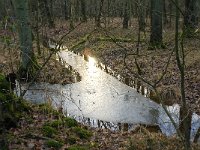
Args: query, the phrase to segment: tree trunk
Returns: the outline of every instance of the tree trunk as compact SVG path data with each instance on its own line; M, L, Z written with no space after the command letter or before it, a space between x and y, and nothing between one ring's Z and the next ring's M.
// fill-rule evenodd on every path
M165 26L168 22L167 14L166 7L166 0L163 0L163 21Z
M180 112L179 123L180 121L179 128L180 132L184 135L186 147L190 147L190 134L191 128L192 114L189 109L188 107L182 106L180 108Z
M96 20L96 25L97 27L101 27L101 16L103 8L104 2L104 0L100 0L99 12L98 13Z
M75 0L70 0L70 29L74 29L74 25L75 15Z
M170 14L169 22L171 28L172 25L172 2L169 2L169 16Z
M74 6L74 19L75 21L79 21L80 19L81 12L80 9L80 0L73 0Z
M138 10L138 15L139 29L141 31L145 31L145 24L146 26L145 21L145 15L146 17L145 12L145 1L143 0L138 0L137 2L138 8L137 6Z
M199 5L199 0L185 0L185 8L184 23L185 29L188 34L188 30L189 32L193 32L198 26L198 10L199 12L198 8L199 10L198 3Z
M181 85L180 86L181 96L181 100L180 115L180 120L179 129L184 139L185 150L187 150L191 149L190 140L190 134L191 126L192 114L188 107L186 100L185 89L185 57L183 43L183 39L184 37L182 35L181 44L181 48L179 48L179 11L178 9L179 5L178 0L175 1L177 8L176 6L176 16L175 33L175 48L176 56L177 66L179 70L180 76L180 81Z
M55 26L52 16L50 10L47 0L43 0L44 4L47 17L49 26L50 28L54 28Z
M81 0L81 6L82 20L83 22L87 22L86 9L86 1L85 0Z
M0 0L0 20L2 20L6 15L5 2L5 0Z
M50 0L50 13L52 17L52 21L54 17L53 10L53 0Z
M124 2L124 7L123 20L123 27L124 29L128 29L128 26L130 18L130 14L129 10L130 12L129 7L129 2L130 1L126 0Z
M197 143L199 138L200 138L200 126L199 129L198 129L196 134L194 138L194 143Z
M65 20L69 20L69 13L68 0L64 0L64 14Z
M32 73L31 71L30 73L32 66L33 68L33 62L34 54L32 48L32 33L29 18L28 1L26 0L13 0L13 3L14 5L17 18L17 20L20 44L21 52L21 64L19 72L21 78L29 78Z
M163 0L151 0L151 28L150 43L152 47L160 47L162 44L162 18L163 4Z
M107 3L107 20L106 24L108 24L109 26L111 15L111 0L108 0Z
M40 43L39 30L39 0L36 0L37 4L36 17L36 40L37 46L37 50L39 57L41 54Z

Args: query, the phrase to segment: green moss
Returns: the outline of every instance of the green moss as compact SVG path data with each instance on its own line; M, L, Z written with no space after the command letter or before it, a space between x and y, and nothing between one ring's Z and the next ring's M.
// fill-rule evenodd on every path
M78 139L74 136L72 135L71 135L67 138L67 141L66 142L72 145L73 144L75 144Z
M19 98L14 97L16 100L17 98L16 107L19 112L30 112L32 110L31 106L27 101L18 99Z
M51 126L51 123L48 121L44 123L43 127L46 126Z
M42 104L39 104L39 108L43 110L53 110L52 106L50 104L46 103Z
M5 102L7 98L6 98L5 94L0 92L0 102Z
M44 136L51 137L58 132L52 127L44 125L42 128L42 132Z
M61 117L63 115L61 113L54 109L50 103L43 103L45 104L40 104L39 106L39 110L45 112L43 113L47 113L49 115L53 115L53 117L57 119Z
M9 140L7 141L11 141L15 139L15 137L13 133L8 133L6 136L6 138Z
M73 130L74 133L78 135L81 139L87 139L91 137L92 135L93 134L89 131L85 129L83 129L79 127L74 127Z
M10 92L10 85L2 74L0 74L0 104L3 104L1 108L1 111L3 111L2 117L1 119L2 121L0 125L0 129L2 127L6 127L4 128L8 129L12 127L16 127L17 126L17 122L20 116L21 116L21 112L18 110L21 110L21 105L17 105L20 101L14 94Z
M128 43L133 42L134 42L134 39L126 38L122 38L118 37L120 38L114 37L97 37L96 39L99 41L113 42L130 42Z
M54 112L53 114L54 110L51 104L49 103L43 103L45 104L40 104L39 106L39 110L44 112L45 113L50 114L48 115L54 114Z
M55 117L59 118L60 115L61 117L61 113L56 110L55 111L53 108L52 113L54 116Z
M63 145L64 144L55 140L49 140L46 142L46 146L50 148L60 149Z
M136 145L131 144L133 145L128 146L127 150L136 150L138 149L134 146Z
M1 73L0 76L0 92L5 93L9 92L10 88L10 84L9 83L5 78L5 75L4 77Z
M64 119L64 124L68 127L74 127L78 126L78 124L76 120L71 118L67 118L69 117L65 118Z
M72 146L67 149L70 150L88 150L89 148L90 147L82 146L74 145L76 146Z
M59 135L55 135L55 137L53 139L61 143L65 143L65 138L63 138L63 137Z
M54 120L56 121L52 121L50 124L51 127L58 128L63 125L63 122L60 120Z
M33 117L32 119L31 116L28 116L24 119L26 119L27 123L31 124L34 123Z
M0 83L3 79L4 80L5 77L1 74L0 75Z

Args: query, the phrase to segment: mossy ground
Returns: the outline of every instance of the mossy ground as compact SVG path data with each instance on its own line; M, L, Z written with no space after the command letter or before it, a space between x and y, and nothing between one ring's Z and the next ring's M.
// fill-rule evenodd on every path
M11 109L6 109L7 113L14 118L19 119L16 122L16 126L11 126L6 132L4 128L0 135L1 139L0 143L2 148L7 149L43 149L41 148L50 149L58 149L81 150L89 150L87 149L96 150L100 149L121 150L131 150L138 149L136 150L151 149L160 149L160 148L169 150L174 149L183 149L183 145L178 138L174 137L167 137L160 133L152 133L143 127L136 131L130 132L120 132L118 131L114 132L107 129L101 129L84 126L79 123L74 119L63 116L63 114L54 109L48 104L35 105L25 102L25 100L20 100L20 102L17 102L17 109L9 110ZM5 93L9 92L7 84L3 76L0 76L2 85L4 84L2 93L1 100L6 99L7 95ZM200 145L193 145L193 149L198 150Z
M27 103L16 96L11 89L10 83L7 81L4 75L0 74L0 130L1 132L3 127L4 128L8 129L11 127L16 127L17 123L17 122L19 119L23 114L23 113L28 112L30 108L29 109L28 103Z
M84 150L102 150L106 149L113 150L142 150L150 148L153 149L164 149L168 150L177 149L183 149L182 144L178 138L174 137L167 137L160 133L152 133L143 127L136 131L127 132L111 131L107 129L101 129L84 126L77 122L74 126L70 126L66 125L66 120L74 120L65 117L61 114L56 112L51 108L49 106L44 109L44 104L42 107L37 105L30 104L32 109L31 113L24 115L27 117L22 117L19 123L17 128L11 128L7 134L9 149L41 149L43 148L47 149L51 149ZM193 145L194 150L199 150L199 145ZM48 113L47 113L46 109L49 108ZM75 120L72 122L76 122Z

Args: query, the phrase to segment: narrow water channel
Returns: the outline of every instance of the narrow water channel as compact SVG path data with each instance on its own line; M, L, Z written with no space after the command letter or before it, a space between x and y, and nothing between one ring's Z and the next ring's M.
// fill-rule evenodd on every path
M98 67L95 59L91 57L88 57L88 62L81 56L67 50L61 51L58 55L59 59L62 63L66 64L66 68L70 66L77 71L78 71L81 77L81 81L76 83L64 85L57 84L39 83L32 85L30 89L26 93L24 98L32 101L38 103L42 103L46 101L51 101L55 107L62 108L66 115L69 115L82 122L95 127L109 128L113 130L120 130L123 128L130 129L139 124L153 126L159 126L160 130L165 134L170 136L176 132L168 117L165 113L162 107L145 96L143 96L148 94L147 90L143 89L143 95L138 93L136 88L131 87L121 82ZM192 130L191 128L192 137L194 136L200 126L200 117L194 113L192 117ZM179 105L168 106L168 109L177 123L178 123L179 113Z

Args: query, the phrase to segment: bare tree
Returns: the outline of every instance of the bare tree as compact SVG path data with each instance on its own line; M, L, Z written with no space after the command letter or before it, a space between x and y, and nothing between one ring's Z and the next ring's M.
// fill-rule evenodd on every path
M146 4L145 0L138 0L136 5L137 5L138 12L137 10L138 15L139 29L141 31L145 31L145 23L146 25L145 20L145 14L146 16L145 11L146 7L145 9L145 2Z
M124 2L124 6L122 7L124 7L123 18L123 27L124 29L128 29L128 26L130 18L130 9L129 0L125 0Z
M179 2L180 1L176 0L176 15L175 32L175 49L177 65L180 73L180 80L181 86L180 84L181 98L181 102L180 115L180 119L179 117L180 123L179 128L184 138L185 149L187 150L191 149L190 140L191 119L192 114L190 110L186 101L185 88L185 54L183 45L184 35L181 39L181 47L179 47L179 10Z
M36 65L33 63L37 63L35 62L34 61L34 54L32 48L32 33L30 24L29 15L28 1L26 0L13 0L13 3L15 7L15 10L17 18L18 30L20 43L21 53L21 66L19 70L20 77L23 78L31 78L31 75L33 75Z
M82 21L85 22L87 21L86 10L86 1L84 0L79 1L81 2L81 11L82 17Z
M51 14L52 10L52 5L50 5L50 8L47 0L43 0L44 5L46 14L48 21L49 27L51 28L55 27L54 20L53 22L52 12Z
M73 29L74 29L75 13L75 0L70 0L70 28Z
M6 16L5 2L5 0L0 0L0 20L4 19L2 18Z
M150 43L152 47L158 47L156 46L160 47L162 44L162 38L163 40L162 33L162 20L163 4L163 0L151 0L151 28Z
M198 26L198 8L199 10L198 4L200 3L199 0L185 0L185 7L184 22L185 30L187 30L187 32L194 32L194 31Z
M99 9L98 13L96 17L96 25L97 27L101 27L101 17L104 3L104 0L100 0Z

